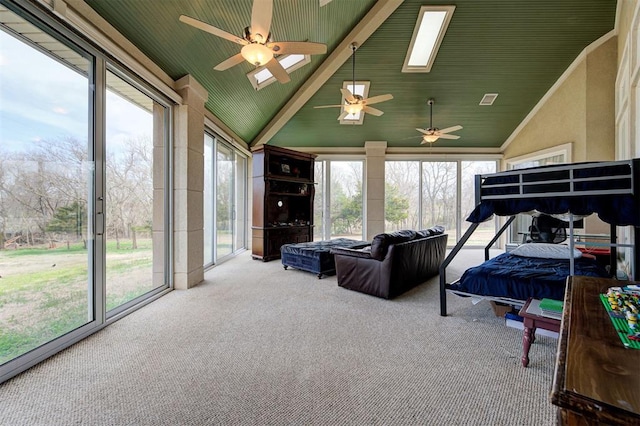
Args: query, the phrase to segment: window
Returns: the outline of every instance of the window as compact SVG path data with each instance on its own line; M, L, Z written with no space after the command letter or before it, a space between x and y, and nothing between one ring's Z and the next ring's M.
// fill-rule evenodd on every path
M342 238L363 239L364 210L363 205L363 161L338 161L328 160L320 161L316 160L315 167L316 190L314 200L314 238L318 240L326 240L336 238Z
M385 165L385 232L389 232L407 229L412 229L416 230L421 228L420 219L420 161L387 161Z
M491 173L496 171L497 164L495 160L483 161L465 161L461 160L443 161L432 161L422 160L402 161L388 160L385 164L385 233L405 229L423 229L438 225L444 225L448 236L448 245L453 246L466 231L470 224L464 220L475 206L475 189L474 185L475 175L481 173ZM496 230L496 221L492 220L480 225L467 243L467 246L485 246L494 237Z
M246 229L247 225L246 204L247 182L247 157L232 146L216 136L206 133L204 139L204 170L203 219L204 231L203 263L205 267L211 266L228 256L246 248Z
M453 161L424 161L422 164L422 228L428 228L435 225L443 225L448 235L448 244L454 245L457 240L457 162Z
M113 68L106 71L105 132L104 198L106 269L105 267L106 301L108 315L112 316L129 306L138 298L155 289L167 286L165 277L162 273L154 277L154 270L161 271L164 263L165 243L162 231L165 218L165 210L162 202L154 204L154 196L162 194L163 185L154 186L154 176L156 182L162 182L164 173L162 158L168 131L166 125L169 119L169 109L160 104L136 85L120 70ZM154 164L160 158L160 164Z
M52 20L35 6L25 2L0 7L3 19L0 29L2 64L0 68L0 208L0 262L3 266L3 285L10 290L0 293L0 383L36 362L69 346L152 297L159 296L170 287L171 252L168 241L172 226L167 221L171 193L166 165L170 163L170 102L119 65L112 64L89 44Z
M87 140L90 130L90 100L88 95L92 77L89 73L95 58L65 42L63 45L76 66L52 56L41 45L58 43L57 39L2 8L2 13L12 15L7 21L22 24L3 27L0 36L2 63L0 70L0 123L0 259L3 290L0 294L0 365L18 365L29 351L41 349L51 342L82 327L94 323L96 317L91 296L93 288L91 259L93 255L90 224L94 181L90 178L94 165L90 145ZM32 37L39 36L40 45L21 39L14 31L28 32ZM2 366L0 374L11 368Z
M471 223L466 221L466 219L475 207L475 175L480 174L495 173L497 165L495 161L461 161L461 195L460 199L461 211L461 233L461 237L467 231ZM470 246L486 246L496 234L496 219L480 223L466 244Z
M507 170L521 169L525 168L556 164L571 163L571 144L566 144L560 146L540 151L536 153L524 156L516 157L507 160ZM527 215L518 215L510 227L510 232L508 242L512 244L517 244L521 243L528 230L531 225L531 217Z
M277 80L264 65L253 70L246 75L256 90L259 90L271 84ZM294 54L284 55L276 58L289 74L307 64L310 63L311 59L310 55Z

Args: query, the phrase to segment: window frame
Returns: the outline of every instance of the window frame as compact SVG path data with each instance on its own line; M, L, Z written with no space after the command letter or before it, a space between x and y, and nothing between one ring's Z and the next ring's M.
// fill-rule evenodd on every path
M133 68L115 60L86 35L81 35L57 20L37 3L21 0L0 0L0 5L54 39L90 61L88 73L88 161L93 163L94 167L88 204L90 238L88 242L88 261L92 268L93 276L90 280L89 309L93 319L81 326L36 348L0 365L0 383L5 381L91 335L117 320L167 293L173 289L173 190L173 176L169 172L173 159L173 100L179 98L177 95L171 96L161 90L167 86L158 87L154 79L141 77ZM96 214L100 198L104 192L105 142L105 102L107 69L114 72L165 108L162 122L163 140L161 164L157 166L162 168L162 188L163 228L164 246L162 250L163 286L150 291L139 297L107 316L105 304L104 259L104 240L97 227ZM21 34L12 31L8 31L23 42L64 65L70 65Z

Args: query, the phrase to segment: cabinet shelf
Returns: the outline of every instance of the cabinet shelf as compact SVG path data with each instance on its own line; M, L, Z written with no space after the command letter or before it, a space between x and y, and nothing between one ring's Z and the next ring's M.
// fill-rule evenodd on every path
M305 194L298 193L280 192L270 192L270 194L268 195L275 196L284 196L303 197L309 197L310 195L309 193Z
M269 175L265 176L265 181L278 181L282 182L301 183L313 183L310 179L298 177L289 176L277 175Z
M313 241L314 166L315 155L268 145L265 145L253 152L253 201L252 234L252 256L256 259L267 261L280 258L280 249L283 244L306 242Z
M306 229L310 226L313 226L311 225L283 225L273 226L269 225L264 228L272 230L275 229Z

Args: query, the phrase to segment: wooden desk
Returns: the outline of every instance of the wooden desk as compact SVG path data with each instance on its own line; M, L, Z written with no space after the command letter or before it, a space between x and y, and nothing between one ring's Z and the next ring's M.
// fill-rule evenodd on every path
M552 402L559 407L558 420L560 424L575 425L640 425L640 350L624 348L599 297L599 293L605 293L609 287L624 285L621 281L589 277L575 276L568 278L558 347L556 367L551 395Z

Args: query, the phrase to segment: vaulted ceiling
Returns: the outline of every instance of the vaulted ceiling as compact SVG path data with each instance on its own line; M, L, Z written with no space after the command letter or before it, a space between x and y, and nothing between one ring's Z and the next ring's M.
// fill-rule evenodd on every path
M429 127L429 98L434 98L433 125L440 128L462 124L458 140L437 140L437 145L446 147L495 148L503 144L521 122L584 48L615 28L616 0L457 0L450 2L426 0L333 0L321 7L319 0L274 0L271 32L277 41L309 41L327 44L327 54L313 55L310 63L291 73L291 81L285 84L275 83L256 91L247 77L253 66L245 62L224 71L213 70L214 66L239 52L242 46L179 22L180 15L188 15L239 36L250 23L253 0L84 0L98 13L174 79L190 74L209 91L206 108L249 145L265 143L294 147L360 147L368 140L387 141L390 147L421 147L416 127ZM456 5L454 13L430 73L401 73L421 5ZM385 112L381 117L366 114L362 125L341 125L338 120L339 108L315 109L315 105L340 104L342 83L353 78L350 43L357 40L355 79L370 81L369 96L392 93L392 100L375 106ZM493 106L479 106L484 93L499 93Z

